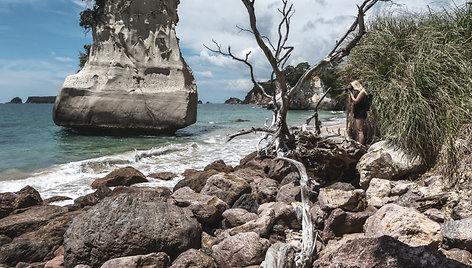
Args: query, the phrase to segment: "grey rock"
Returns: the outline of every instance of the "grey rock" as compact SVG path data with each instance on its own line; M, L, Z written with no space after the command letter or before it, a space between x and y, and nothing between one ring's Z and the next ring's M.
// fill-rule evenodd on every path
M186 170L186 172L184 172L184 179L180 180L175 186L173 190L174 192L181 188L185 187L189 187L196 192L201 192L201 191L205 185L209 177L219 173L218 171L214 170L201 171L193 170Z
M56 96L29 96L27 99L26 103L34 103L38 104L51 103L51 104L55 103Z
M262 237L268 237L268 236L274 225L276 219L274 210L272 209L267 209L262 212L256 219L249 221L241 225L235 227L230 230L229 233L232 236L239 233L255 232Z
M228 99L223 103L228 104L240 104L242 103L242 99L241 101L240 99L235 97L232 97Z
M443 223L444 221L444 217L443 213L439 210L434 208L430 209L429 209L423 213L432 220L439 223Z
M74 128L84 132L101 133L106 132L120 135L129 133L140 134L170 133L194 123L196 119L198 97L194 78L191 70L182 58L175 31L175 27L178 21L177 10L178 1L132 1L114 0L105 2L103 19L93 30L93 42L89 58L83 69L76 74L67 77L57 97L53 112L53 119L57 125Z
M322 236L325 241L332 239L336 237L341 237L345 234L354 233L359 233L363 231L363 227L368 217L372 216L375 212L376 209L370 208L365 211L361 212L346 212L339 208L332 211L330 215L326 221L324 225Z
M78 197L78 198L74 200L74 205L69 208L73 210L82 208L88 206L92 206L96 204L102 200L102 199L111 194L111 189L103 185L98 187L96 191L93 193L88 194L84 196Z
M467 265L472 266L472 253L466 250L456 249L458 248L452 248L454 249L447 250L441 249L441 252L448 258L459 262Z
M249 184L244 180L236 176L231 174L220 173L212 176L208 179L205 185L200 193L212 196L216 196L225 202L231 207L237 199L243 194L251 192L251 188Z
M326 188L321 188L318 198L320 207L326 211L330 211L337 208L342 208L343 210L355 212L364 210L366 206L365 193L363 190L359 189L348 191Z
M188 207L194 214L199 222L203 224L213 224L222 219L222 214L225 210L229 208L227 204L216 196L209 196L201 193L197 193L188 187L184 187L179 189L175 192L172 195L175 204L181 207Z
M86 263L95 268L109 259L133 255L142 255L154 252L164 252L172 258L176 257L182 252L190 248L196 248L200 247L202 229L190 210L173 205L163 201L161 196L148 192L116 195L106 198L83 214L76 217L64 236L65 260L65 267L73 267L78 264Z
M15 193L8 192L6 193L0 193L0 218L6 217L15 210L27 208L33 206L42 204L42 200L40 196L39 192L30 186L26 186L19 191Z
M136 268L151 268L156 267L161 268L165 268L170 267L171 261L168 255L162 252L157 253L153 253L145 255L141 255L124 257L112 259L105 262L100 268L115 268L119 267Z
M148 177L150 177L156 179L167 181L169 181L177 177L177 174L170 172L159 172L157 173L153 173L148 175Z
M258 219L258 215L241 208L233 208L225 211L224 211L222 215L224 219L224 223L225 227L230 228L232 228L246 223L252 220Z
M291 172L283 178L279 185L280 187L290 183L299 183L300 179L300 176L298 172Z
M301 189L300 185L296 186L294 182L281 186L277 194L276 199L277 202L283 202L289 204L293 202L301 201L300 189Z
M259 206L257 199L253 194L251 194L247 193L249 194L244 194L236 200L232 207L233 208L241 208L253 213L257 213Z
M261 204L275 201L278 193L278 182L275 180L268 178L266 178L256 177L250 184L253 193L256 197L259 204Z
M409 155L400 149L390 145L385 141L381 141L372 145L367 153L361 157L356 167L360 175L360 185L363 189L367 189L371 180L374 178L385 179L397 179L406 176L416 174L421 171L423 167L420 158Z
M295 261L295 250L293 247L283 243L277 242L270 247L267 251L264 262L264 268L296 268Z
M275 221L274 225L282 226L286 229L301 229L301 219L298 218L295 210L292 205L289 205L283 202L270 202L272 203L267 203L260 206L258 210L258 215L262 215L270 210L274 210Z
M225 239L220 243L212 247L213 255L212 255L216 262L218 268L223 268L242 267L259 264L263 261L267 250L270 246L269 240L259 237L259 235L253 232L249 232L247 233L240 233Z
M6 104L21 104L23 103L22 99L18 97L14 97L11 101Z
M446 248L455 248L464 249L472 252L472 217L465 219L447 222L443 224L441 228L441 232L443 237L443 246Z
M368 218L364 226L365 233L366 237L380 237L384 235L388 235L412 247L423 246L429 246L432 248L438 248L442 238L439 224L431 220L424 215L412 208L407 208L399 206L395 204L387 204L378 210L375 214Z
M389 236L383 236L376 238L362 238L350 240L335 250L327 253L313 263L313 268L330 267L357 267L370 268L379 267L386 268L409 267L428 268L433 267L456 268L467 266L456 261L448 259L440 252L431 249L425 246L415 247L411 247Z
M103 178L95 180L92 184L92 188L97 188L100 186L105 186L109 187L118 186L129 186L137 183L148 182L146 176L139 171L132 167L128 166L129 167L120 168L113 171Z
M172 264L171 268L217 268L216 265L215 261L209 256L198 250L194 249L190 249L179 255L179 256Z

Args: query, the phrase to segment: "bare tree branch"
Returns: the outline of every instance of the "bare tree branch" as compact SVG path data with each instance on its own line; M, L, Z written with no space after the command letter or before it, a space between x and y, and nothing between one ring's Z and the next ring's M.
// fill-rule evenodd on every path
M324 94L320 99L317 104L314 110L315 111L313 115L306 119L306 125L309 125L312 119L315 118L315 126L317 134L319 135L321 132L320 126L318 122L319 122L318 115L318 110L319 106L323 99L324 99L331 89L332 88L328 88Z
M252 127L251 129L247 130L242 130L237 133L233 134L229 136L227 142L229 142L230 141L236 137L252 133L261 132L263 132L272 134L276 133L274 132L276 131L269 128L260 128Z
M254 34L253 31L249 30L250 29L243 28L237 25L236 24L236 28L240 31L238 32L247 32L253 34ZM270 39L266 36L260 36L267 41L267 42L271 47L274 52L276 51L276 49L273 45Z

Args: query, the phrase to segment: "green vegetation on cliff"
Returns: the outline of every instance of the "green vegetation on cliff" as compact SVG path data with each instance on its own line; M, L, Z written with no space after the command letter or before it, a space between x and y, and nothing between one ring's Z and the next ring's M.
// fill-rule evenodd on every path
M345 80L362 79L370 93L374 94L373 118L383 138L387 138L398 146L421 157L427 166L434 165L444 144L447 149L450 160L455 161L454 142L464 127L472 123L472 8L468 6L434 13L420 14L403 13L394 15L388 14L380 16L371 22L361 43L353 50L347 63L342 70Z

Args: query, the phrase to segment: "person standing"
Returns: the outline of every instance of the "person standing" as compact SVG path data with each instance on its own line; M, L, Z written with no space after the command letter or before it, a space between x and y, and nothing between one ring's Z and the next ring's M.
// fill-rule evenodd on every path
M356 80L352 82L351 81L349 90L348 90L350 97L354 104L353 107L353 111L355 123L355 127L357 135L357 141L363 145L365 141L364 132L364 126L365 120L367 116L367 92L359 81Z

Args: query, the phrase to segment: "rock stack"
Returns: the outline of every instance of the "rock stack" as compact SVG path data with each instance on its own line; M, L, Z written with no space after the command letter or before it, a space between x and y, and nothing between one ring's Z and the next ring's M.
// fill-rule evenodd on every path
M170 133L196 122L197 98L196 84L191 70L182 57L175 31L175 27L178 21L177 8L179 1L169 0L145 1L105 0L104 11L93 31L93 42L89 58L83 69L76 74L67 77L57 97L53 112L54 122L58 125L73 128L83 132L127 134L143 134Z

